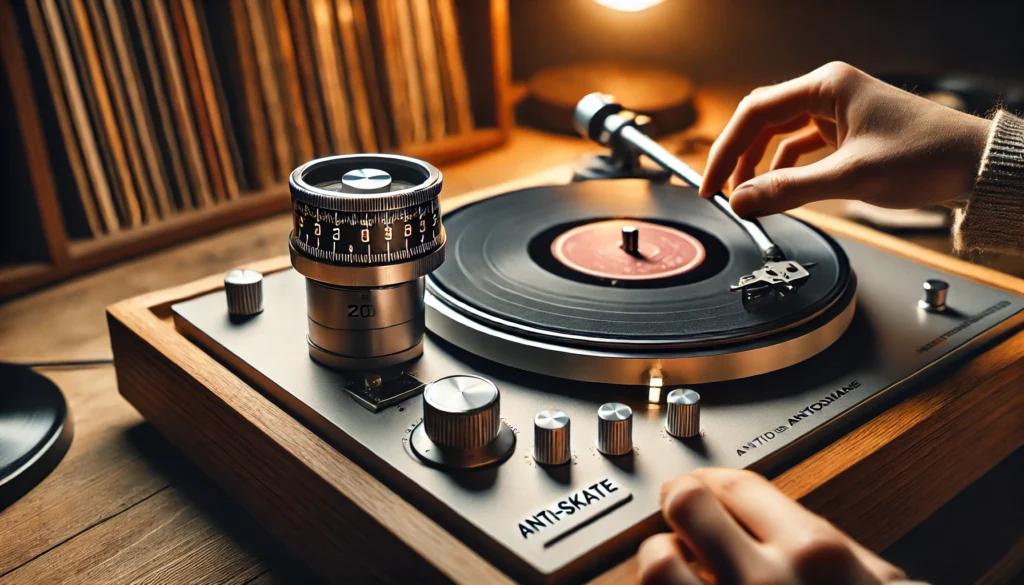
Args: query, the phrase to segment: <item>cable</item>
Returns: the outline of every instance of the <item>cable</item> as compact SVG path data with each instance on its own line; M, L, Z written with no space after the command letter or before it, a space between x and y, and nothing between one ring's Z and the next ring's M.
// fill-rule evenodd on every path
M111 358L104 358L62 361L58 360L54 361L22 362L0 362L12 365L30 368L49 368L72 367L86 367L113 364L115 359Z

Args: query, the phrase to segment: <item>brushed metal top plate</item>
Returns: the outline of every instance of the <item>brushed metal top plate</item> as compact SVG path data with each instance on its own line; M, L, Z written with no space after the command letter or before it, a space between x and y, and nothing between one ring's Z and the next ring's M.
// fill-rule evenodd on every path
M428 334L422 359L409 366L409 373L426 382L453 374L481 375L493 381L501 391L501 418L519 434L514 454L501 466L451 475L426 466L409 454L404 443L423 414L419 395L375 414L358 405L345 391L346 375L318 365L307 356L304 279L291 269L265 278L265 311L242 324L228 319L222 290L173 305L176 326L214 356L244 360L272 383L262 390L300 420L332 441L335 446L513 577L530 581L561 582L591 575L630 554L642 538L659 529L659 487L667 479L703 466L749 467L768 473L789 465L848 430L946 364L955 362L1023 321L1024 297L969 281L854 242L839 239L859 276L857 310L849 330L830 348L798 366L743 380L693 386L701 394L702 435L679 441L664 431L665 406L647 408L647 388L604 385L541 377L473 357ZM524 519L605 479L632 497L545 547L522 535L519 525ZM558 407L572 419L572 462L553 468L534 463L531 425L538 410ZM597 408L605 402L623 402L634 410L634 451L625 457L607 458L596 452ZM923 280L939 277L950 284L947 313L934 314L916 309Z

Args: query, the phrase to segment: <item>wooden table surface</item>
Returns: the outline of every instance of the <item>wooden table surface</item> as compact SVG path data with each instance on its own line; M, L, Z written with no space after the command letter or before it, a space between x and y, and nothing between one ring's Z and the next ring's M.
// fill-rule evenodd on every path
M159 435L118 394L112 364L88 367L40 369L65 392L74 421L75 437L67 455L53 473L26 496L0 514L0 585L19 583L311 583L318 579L291 557L246 514ZM251 261L285 253L290 218L280 215L113 266L0 305L0 361L25 362L85 360L111 357L104 308L117 301L224 271ZM519 129L505 147L444 168L445 194L451 196L519 178L574 159L594 149L582 141ZM740 95L734 91L697 103L703 117L694 134L711 137ZM935 247L948 246L948 237L933 236ZM703 153L699 147L690 160L699 163Z

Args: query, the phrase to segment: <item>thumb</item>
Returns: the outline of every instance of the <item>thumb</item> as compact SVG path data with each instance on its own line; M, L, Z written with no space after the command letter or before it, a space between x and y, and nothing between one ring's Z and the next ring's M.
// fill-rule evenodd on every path
M779 213L814 201L830 199L856 198L849 166L837 152L823 159L805 166L779 169L762 174L741 184L731 193L730 202L733 209L741 218L752 218Z

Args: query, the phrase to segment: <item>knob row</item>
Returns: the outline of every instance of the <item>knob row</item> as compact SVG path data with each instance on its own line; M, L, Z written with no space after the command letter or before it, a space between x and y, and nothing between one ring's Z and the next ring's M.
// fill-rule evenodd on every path
M570 438L570 420L567 414L560 410L543 410L536 415L534 421L534 457L537 462L546 465L558 465L566 463L571 459ZM633 449L632 434L632 422L633 416L631 408L621 403L607 403L598 408L598 437L596 443L597 450L606 455L615 456L627 454ZM698 435L700 430L700 395L692 389L676 389L668 394L667 403L666 432L678 438L688 438Z
M491 381L476 376L456 375L434 381L424 388L423 405L422 440L448 454L463 453L469 456L493 445L504 428L500 418L500 392ZM571 460L570 419L564 411L551 409L539 412L534 418L534 458L543 465L561 465ZM633 450L632 432L633 414L630 406L612 401L598 408L598 436L595 444L599 452L611 456L624 455ZM676 389L668 394L667 403L666 431L681 439L699 434L700 395L691 389ZM506 452L514 444L514 440L498 455L507 456ZM414 431L414 443L420 435L420 431Z

